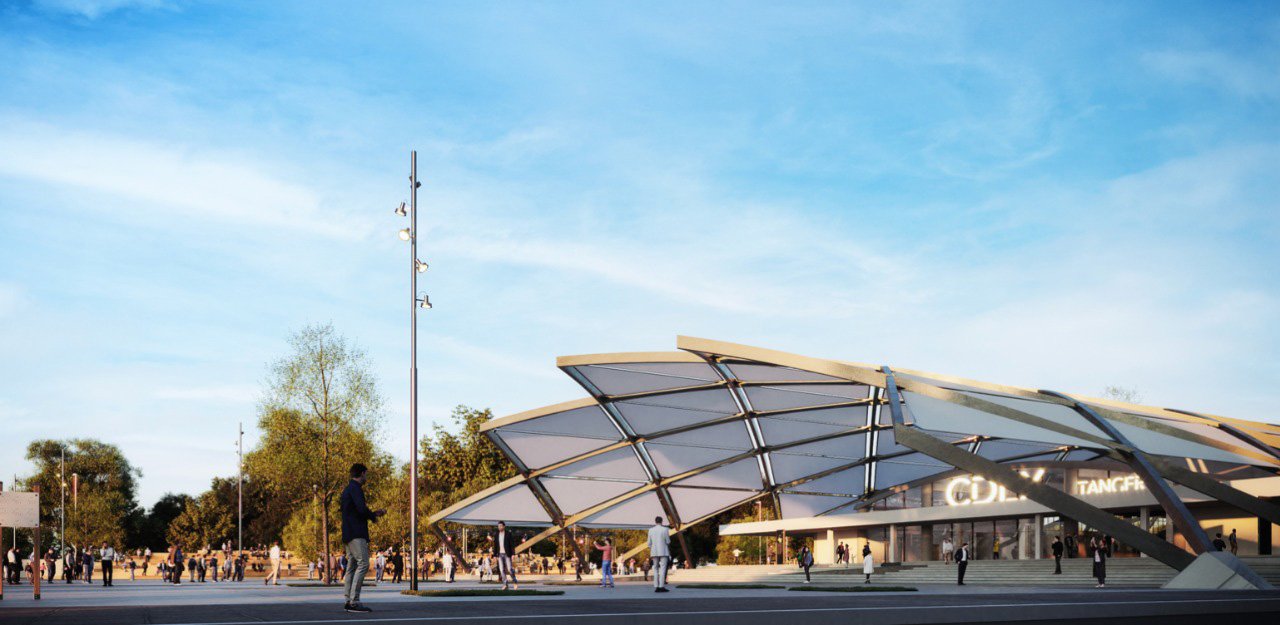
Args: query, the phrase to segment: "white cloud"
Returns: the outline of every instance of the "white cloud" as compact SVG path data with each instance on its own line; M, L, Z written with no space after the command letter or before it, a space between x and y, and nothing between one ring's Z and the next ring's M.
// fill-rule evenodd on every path
M9 117L0 124L0 174L136 200L128 206L155 222L182 226L189 218L300 231L336 238L359 236L367 228L324 206L322 195L312 188L270 174L270 167L249 155L176 144L169 144L104 133L80 131ZM90 196L83 205L91 208L94 204Z
M93 20L113 12L130 9L149 9L166 8L173 5L166 0L35 0L34 6L44 11L76 15Z
M1143 63L1156 72L1181 83L1212 85L1235 95L1253 98L1280 98L1280 66L1274 62L1274 57L1267 62L1233 56L1217 50L1164 50L1145 53L1142 57Z

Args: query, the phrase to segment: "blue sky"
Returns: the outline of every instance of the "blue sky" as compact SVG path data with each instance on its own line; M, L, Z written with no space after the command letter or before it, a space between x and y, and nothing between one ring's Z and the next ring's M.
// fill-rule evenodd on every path
M287 334L309 322L330 322L367 349L387 398L385 446L407 458L407 252L391 208L405 197L409 149L419 149L425 285L437 307L420 320L422 413L426 422L462 403L507 414L583 395L553 364L560 354L671 349L681 333L822 356L934 370L999 382L1096 395L1108 383L1137 388L1148 403L1276 422L1280 391L1280 9L1273 3L658 3L186 2L159 0L32 0L0 5L0 422L10 444L0 446L0 473L25 472L22 448L35 437L92 436L119 444L143 471L143 504L168 491L198 493L213 476L233 473L236 421L245 420L250 439L266 363L284 353Z

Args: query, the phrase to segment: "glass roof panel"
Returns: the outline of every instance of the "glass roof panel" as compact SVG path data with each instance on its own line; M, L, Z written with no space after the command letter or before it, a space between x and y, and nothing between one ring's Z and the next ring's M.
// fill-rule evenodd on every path
M753 409L757 411L778 410L843 403L866 398L866 387L861 385L816 384L812 385L758 386L743 387Z
M579 408L518 422L498 428L498 432L513 431L531 433L556 434L582 437L621 440L622 436L599 405Z
M737 379L745 381L836 381L841 379L830 376L796 369L770 365L739 362L726 365Z
M656 494L651 492L633 498L584 519L579 525L590 527L647 528L653 526L655 517L662 517L666 520L666 515Z
M672 477L701 467L706 466L742 453L738 450L684 446L680 445L666 445L658 443L642 443L662 477Z
M759 490L763 488L763 483L758 460L754 457L737 461L716 469L682 480L677 484L691 486L702 486L726 488L751 489Z
M576 367L576 371L593 384L598 390L607 395L619 395L703 385L720 379L709 365L698 363L639 363L627 364L591 365Z
M458 511L448 517L450 521L473 523L495 523L499 520L514 523L550 524L551 519L525 483L519 483Z
M597 455L587 459L564 466L548 473L553 476L642 481L647 481L648 477L633 448L628 446L623 448Z
M864 481L866 466L860 466L828 475L821 478L793 486L786 492L801 492L835 494L852 495L862 495L865 490Z
M850 426L824 424L766 417L759 417L758 422L767 445L777 445L822 436L830 435L849 430ZM851 427L862 427L861 423Z
M801 495L782 493L779 497L782 508L782 515L784 519L811 517L833 509L853 502L854 498L813 495Z
M682 523L688 523L705 516L728 508L757 496L755 492L693 488L670 487L666 490L670 496Z
M554 478L540 478L540 482L564 515L572 515L603 502L639 488L644 485L633 482L619 482L600 480Z
M598 439L564 436L558 436L499 431L498 435L528 469L536 469L548 466L609 445L610 441Z
M775 483L782 484L828 470L852 463L850 459L813 456L790 455L777 453L769 453L770 461Z
M730 422L708 426L660 437L652 440L665 444L679 444L742 450L753 449L746 423L743 419Z

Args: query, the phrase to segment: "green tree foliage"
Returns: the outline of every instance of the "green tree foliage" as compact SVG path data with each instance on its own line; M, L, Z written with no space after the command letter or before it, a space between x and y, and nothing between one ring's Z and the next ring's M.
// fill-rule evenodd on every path
M290 338L291 354L273 364L259 418L259 427L263 434L259 445L245 459L249 475L265 481L273 496L285 499L295 511L316 496L320 501L321 525L325 530L336 521L334 501L349 479L348 469L355 461L371 466L381 462L375 446L381 417L382 401L364 352L335 331L332 325L307 326Z
M433 434L423 438L420 447L420 482L426 490L456 493L476 489L457 498L461 499L510 477L516 474L515 468L481 430L482 425L493 418L491 409L478 410L464 406L457 406L451 417L457 433L439 424L434 425Z
M149 547L154 551L162 551L166 549L168 544L167 534L170 523L179 516L192 500L190 496L183 494L167 493L154 504L143 522L140 537L140 546Z
M777 541L773 537L741 536L719 536L717 530L717 540L715 544L715 557L718 564L734 564L733 552L736 548L740 551L739 563L748 564L766 561L771 540ZM706 524L713 524L717 527L722 524L775 520L779 517L767 497L758 511L755 502L750 502L727 512L715 519L707 521Z
M46 537L57 537L60 524L61 486L60 472L62 452L66 453L66 543L78 545L99 545L106 542L120 549L135 544L143 516L136 499L137 480L142 473L132 466L116 446L91 439L37 440L28 445L26 458L35 465L35 473L23 480L24 488L31 490L38 485L41 491L41 524ZM78 476L78 493L72 493L73 474Z
M221 500L216 491L211 490L188 502L181 513L169 524L166 536L169 544L181 545L190 551L208 548L216 548L224 541L232 538L235 530L234 522L236 510Z

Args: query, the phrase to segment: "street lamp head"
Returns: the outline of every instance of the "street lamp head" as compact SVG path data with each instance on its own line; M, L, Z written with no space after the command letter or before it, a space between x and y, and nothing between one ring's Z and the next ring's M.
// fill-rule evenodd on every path
M428 264L425 262L420 260L416 260L416 269L418 273L425 273L428 268Z
M395 210L395 214L402 216L407 216L407 207L405 202L401 202Z
M419 306L424 309L431 309L432 305L427 294L423 293L420 293L418 299Z
M411 237L411 233L409 228L404 228L399 231L399 238L403 241L409 241Z

